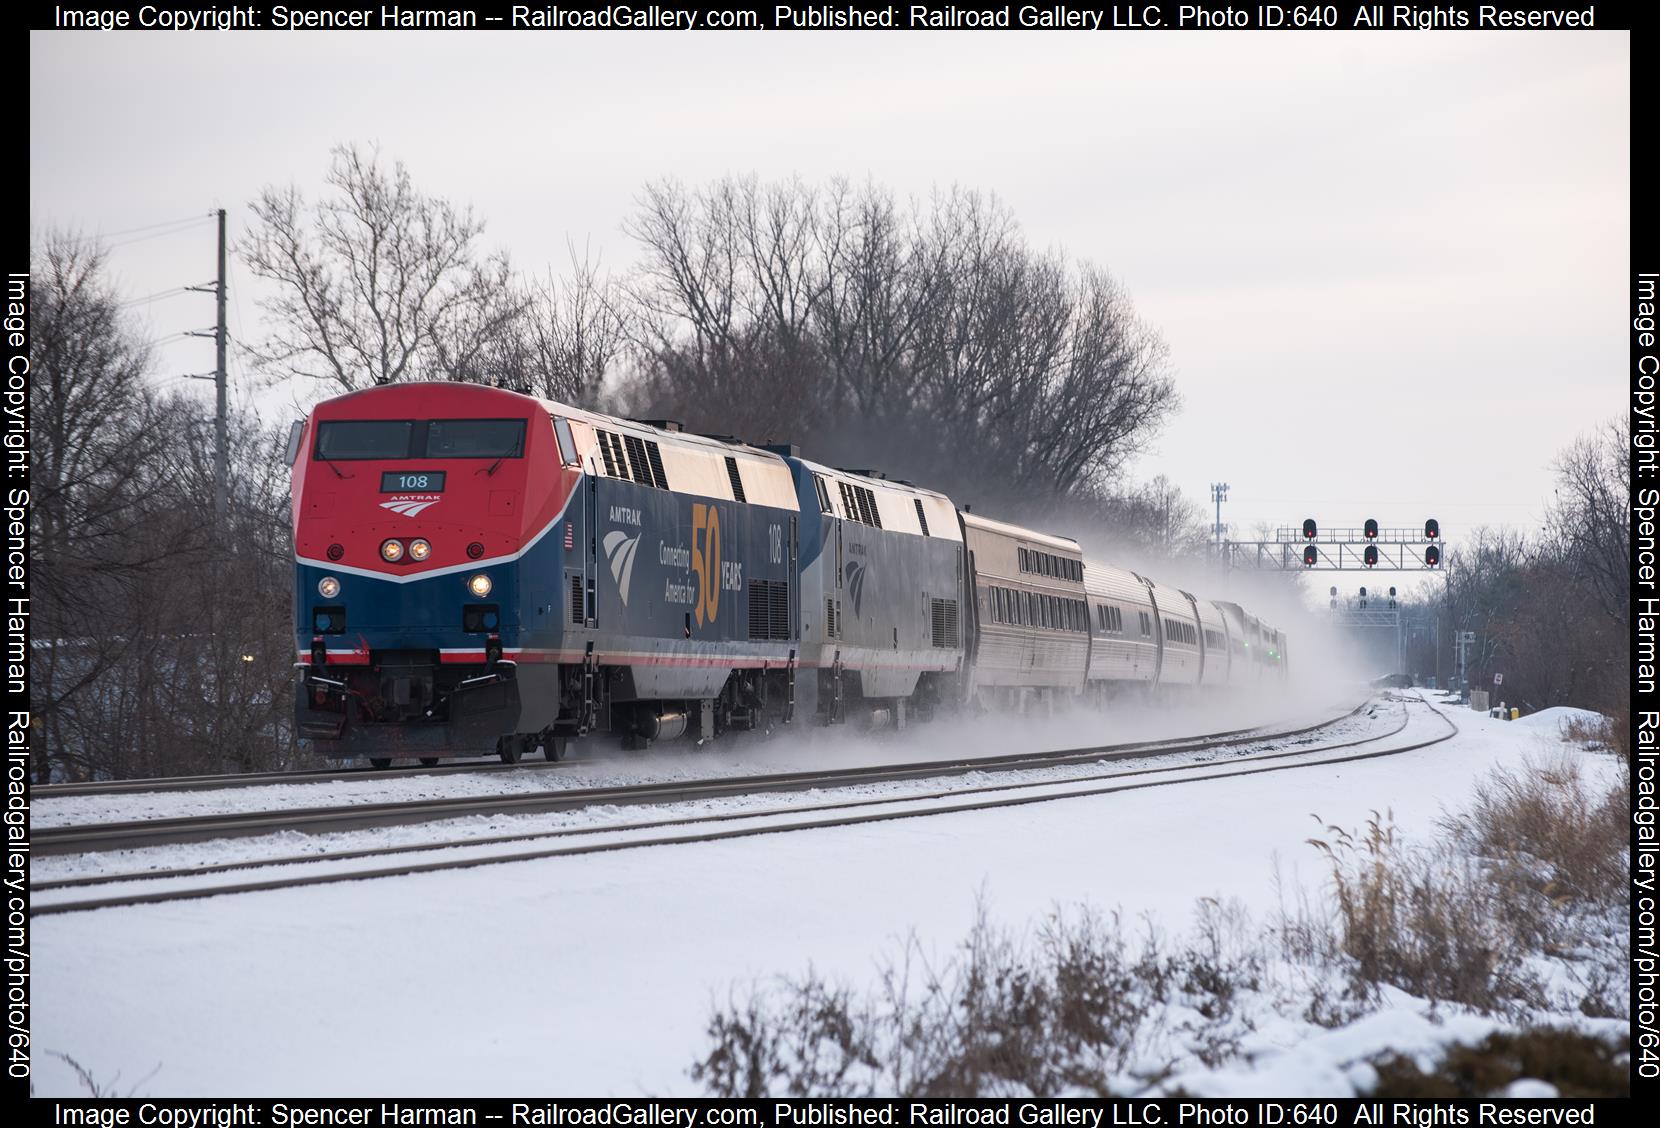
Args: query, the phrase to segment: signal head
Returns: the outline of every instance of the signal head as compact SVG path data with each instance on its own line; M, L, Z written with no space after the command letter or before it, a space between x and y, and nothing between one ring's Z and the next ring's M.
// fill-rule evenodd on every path
M1373 567L1377 565L1379 558L1378 547L1375 545L1368 544L1364 549L1363 554L1363 560L1366 567Z
M1314 539L1317 535L1317 525L1314 519L1305 519L1302 525L1302 533L1305 539Z
M1318 557L1318 550L1313 544L1306 546L1303 555L1303 563L1305 567L1312 567L1317 563Z
M1425 560L1426 566L1433 568L1439 566L1441 555L1438 545L1431 544L1425 551Z
M1426 520L1424 534L1426 539L1433 540L1438 539L1440 533L1438 521L1433 518Z
M1375 539L1379 534L1379 528L1378 523L1375 519L1367 518L1364 523L1364 536L1369 539Z

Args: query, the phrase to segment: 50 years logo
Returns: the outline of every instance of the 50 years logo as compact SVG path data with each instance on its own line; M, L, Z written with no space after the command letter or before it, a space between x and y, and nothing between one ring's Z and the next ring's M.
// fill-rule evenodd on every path
M692 530L692 569L698 578L698 593L694 607L694 614L699 627L714 620L718 610L721 586L716 580L722 573L722 552L719 511L713 506L701 502L693 505Z

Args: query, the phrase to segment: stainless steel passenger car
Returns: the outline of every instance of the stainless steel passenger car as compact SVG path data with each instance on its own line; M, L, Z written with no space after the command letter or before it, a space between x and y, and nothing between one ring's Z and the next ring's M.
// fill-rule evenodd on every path
M1086 561L1084 576L1089 609L1091 641L1087 680L1092 690L1100 693L1126 687L1152 688L1158 678L1160 653L1159 640L1155 625L1156 611L1147 583L1131 571Z
M1029 701L1032 692L1052 700L1056 694L1076 695L1084 686L1089 658L1090 634L1083 554L1077 542L963 512L961 518L975 586L976 638L972 658L971 696L987 704Z

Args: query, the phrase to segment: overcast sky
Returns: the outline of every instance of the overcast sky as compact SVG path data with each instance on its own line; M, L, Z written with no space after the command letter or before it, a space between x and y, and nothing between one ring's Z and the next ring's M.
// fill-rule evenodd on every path
M270 33L33 33L30 63L31 223L114 233L228 207L234 237L262 185L293 182L315 196L336 141L373 141L409 166L420 189L470 203L488 222L486 237L532 273L564 262L566 239L586 240L620 271L634 253L619 227L643 181L668 174L695 185L725 175L873 178L903 195L955 184L993 191L1009 205L1033 243L1107 266L1169 343L1184 406L1134 473L1168 475L1207 509L1211 481L1232 484L1224 518L1232 523L1415 524L1435 514L1451 539L1477 523L1536 527L1550 494L1549 462L1558 448L1624 409L1629 219L1629 34L1467 33ZM212 279L213 231L208 221L156 237L115 236L111 262L133 298ZM212 298L204 293L134 306L156 338L212 324ZM158 352L164 374L211 370L211 340L173 339ZM253 281L233 263L232 335L260 333Z

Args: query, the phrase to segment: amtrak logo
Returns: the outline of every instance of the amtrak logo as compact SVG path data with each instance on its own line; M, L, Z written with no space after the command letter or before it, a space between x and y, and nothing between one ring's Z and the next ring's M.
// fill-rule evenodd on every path
M623 605L628 606L630 580L640 534L630 536L620 530L614 530L604 535L603 544Z
M853 602L854 614L857 619L860 615L860 607L862 600L862 588L866 572L866 565L855 561L846 563L844 570L850 596Z
M380 503L381 507L405 516L414 517L438 502L439 498L424 499L416 498L402 498Z

